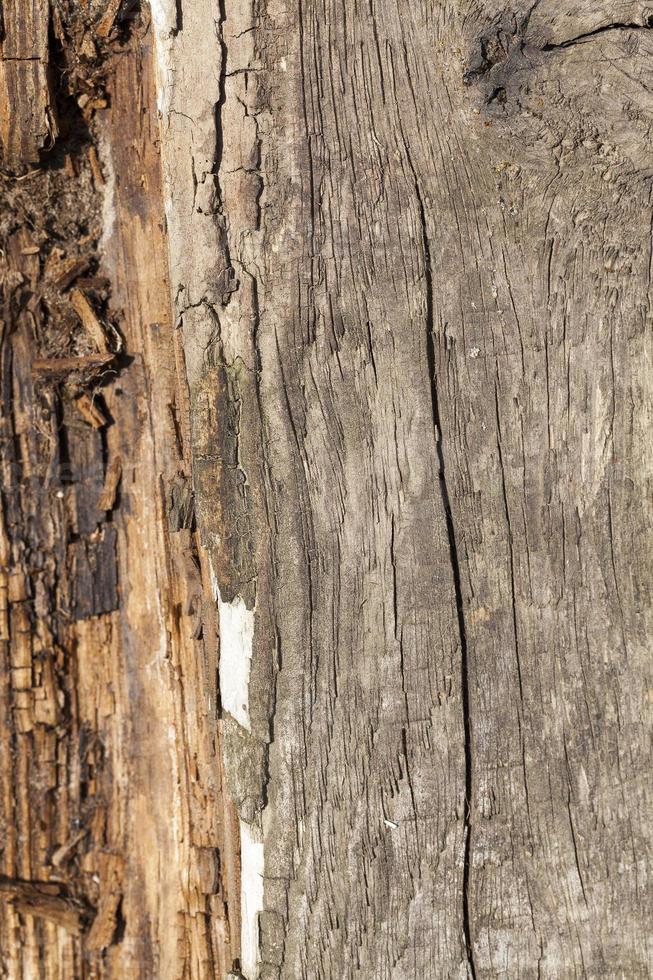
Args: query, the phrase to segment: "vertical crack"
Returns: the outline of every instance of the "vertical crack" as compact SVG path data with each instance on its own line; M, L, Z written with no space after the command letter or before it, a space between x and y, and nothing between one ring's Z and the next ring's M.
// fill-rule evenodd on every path
M215 106L215 130L216 142L214 166L214 173L218 178L223 155L223 138L222 114L226 101L226 85L228 54L228 48L225 36L224 27L226 20L226 11L225 0L219 0L218 7L217 36L221 54L218 101ZM222 193L219 187L220 203L222 207Z
M430 382L432 416L435 434L440 487L444 511L456 605L458 630L461 652L461 695L463 719L465 775L464 839L462 891L461 899L463 936L470 980L477 980L473 953L469 905L471 862L471 808L473 784L473 767L471 717L471 703L468 650L461 582L461 576L450 497L447 484L437 385L434 318L434 299L431 250L429 242L425 207L419 180L403 125L400 113L397 120L405 154L405 158L412 177L418 207L425 270L426 294L427 362Z
M460 567L450 497L447 482L437 384L431 251L428 236L425 208L416 173L409 156L409 164L413 173L420 219L425 268L426 291L427 359L431 391L432 416L436 435L436 449L439 472L440 488L444 510L456 604L458 629L461 651L461 691L464 733L465 779L464 840L462 899L463 932L468 966L472 980L476 980L476 971L473 957L469 905L471 858L471 811L473 770L469 671L468 666L468 651L462 592Z

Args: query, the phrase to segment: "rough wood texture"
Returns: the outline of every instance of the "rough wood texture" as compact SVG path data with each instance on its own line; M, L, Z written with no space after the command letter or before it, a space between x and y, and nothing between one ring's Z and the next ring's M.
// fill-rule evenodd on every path
M217 639L206 560L196 540L192 496L188 494L187 394L171 317L151 34L147 19L133 18L112 34L116 3L53 7L54 27L70 69L55 85L65 136L27 177L3 181L1 220L1 372L2 506L0 510L0 769L0 976L15 978L199 978L224 975L238 956L239 932L237 833L235 814L223 790L221 753L217 736ZM30 3L16 7L16 24L29 25Z
M651 178L650 15L640 3L529 3L319 0L189 4L157 4L173 293L187 357L198 521L216 578L225 662L240 670L226 637L236 609L253 611L255 624L246 704L223 705L223 737L245 841L258 836L264 844L264 896L243 893L243 943L253 933L256 950L243 952L245 974L265 978L646 977L650 968L650 791L646 777L650 726L651 434L650 330Z
M49 0L4 0L0 10L0 143L3 163L7 171L20 173L39 162L41 150L52 148L57 132L56 117L53 98L50 90L48 29L49 25Z
M653 13L639 3L573 0L155 0L150 9L108 0L6 0L0 54L0 447L0 975L7 977L316 980L646 978L651 968L650 820L651 624L651 276L653 248L650 73Z

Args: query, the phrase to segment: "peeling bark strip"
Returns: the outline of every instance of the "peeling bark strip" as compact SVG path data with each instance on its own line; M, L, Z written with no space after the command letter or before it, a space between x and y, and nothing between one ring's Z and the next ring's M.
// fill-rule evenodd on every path
M209 557L221 624L222 729L227 778L239 810L242 857L242 970L252 978L647 977L651 933L646 765L651 683L647 636L651 615L650 327L651 188L648 65L653 48L648 15L637 3L568 3L329 2L324 0L167 3L155 3L172 292L191 398L190 436L198 529ZM252 838L264 851L249 861Z

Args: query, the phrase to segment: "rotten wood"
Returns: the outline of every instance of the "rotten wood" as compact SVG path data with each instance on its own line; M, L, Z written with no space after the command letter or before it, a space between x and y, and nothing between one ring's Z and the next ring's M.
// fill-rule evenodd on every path
M75 287L70 291L69 298L71 305L79 317L82 324L98 351L105 354L109 352L109 347L106 333L101 322L88 298L81 288Z
M54 148L45 143L24 156L39 162L27 178L2 181L0 436L3 445L0 519L0 819L2 823L0 932L3 966L11 976L49 979L223 976L239 962L238 860L234 810L225 790L217 721L217 634L206 557L188 518L174 528L166 521L170 484L189 472L187 397L172 317L164 230L152 34L146 16L123 19L119 4L52 4L52 34L61 46L51 63L52 89L40 97L58 99L61 130ZM27 119L13 106L14 144L31 146ZM17 153L2 142L3 169L18 168ZM16 4L15 23L29 26L29 3ZM103 235L102 214L112 214L112 233Z
M49 0L4 0L2 7L2 35L0 39L0 144L4 168L12 173L22 173L32 165L39 163L41 151L52 147L57 135L56 113L49 77Z
M49 358L34 358L31 366L34 373L41 374L65 375L75 372L83 372L88 369L95 370L108 366L114 359L114 354L100 354L96 355L86 355L75 357Z
M62 928L70 933L79 934L89 917L89 911L78 903L62 894L60 885L55 885L12 880L0 875L0 902L9 901L13 909L21 915L44 919Z

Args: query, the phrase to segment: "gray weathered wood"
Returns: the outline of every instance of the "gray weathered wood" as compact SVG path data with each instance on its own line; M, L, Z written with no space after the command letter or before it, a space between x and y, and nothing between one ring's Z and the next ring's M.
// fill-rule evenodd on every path
M322 2L307 0L218 9L219 39L207 38L211 4L183 5L183 23L165 37L172 92L166 114L173 282L194 400L195 485L201 529L213 559L221 600L256 610L249 698L250 733L224 711L223 729L242 822L262 833L265 859L263 908L257 920L261 978L646 977L650 969L649 792L646 775L650 713L650 420L651 112L649 15L640 4ZM211 185L210 207L180 208L191 160L209 147L198 186ZM176 73L196 71L191 52L200 37L220 68L199 92ZM217 105L217 155L211 160L213 105Z

